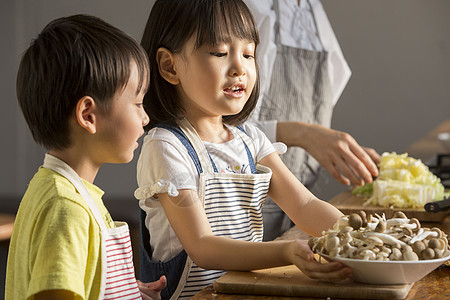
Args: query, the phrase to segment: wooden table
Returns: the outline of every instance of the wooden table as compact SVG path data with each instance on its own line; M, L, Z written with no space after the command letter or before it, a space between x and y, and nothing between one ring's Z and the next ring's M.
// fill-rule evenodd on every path
M10 239L12 233L15 216L10 214L0 214L0 241L6 241Z
M446 299L450 299L450 266L448 263L438 268L421 280L415 283L408 294L406 300L428 300L433 299L437 300ZM208 300L212 299L219 300L233 300L238 299L261 300L278 299L282 300L303 299L308 299L313 300L318 298L294 297L267 296L247 295L219 294L215 292L212 286L208 286L192 298L196 300ZM303 239L307 239L309 236L302 232L298 228L294 227L287 232L279 239L293 239L298 238ZM450 233L450 215L440 223L423 223L422 225L429 227L438 227L448 234ZM337 298L332 299L336 300Z

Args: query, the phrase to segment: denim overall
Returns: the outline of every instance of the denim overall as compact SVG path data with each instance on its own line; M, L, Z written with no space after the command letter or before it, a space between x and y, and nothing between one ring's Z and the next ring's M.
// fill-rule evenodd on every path
M275 31L275 40L277 47L277 55L274 63L269 91L264 96L264 100L261 105L259 120L276 120L280 122L289 121L301 121L312 124L319 124L330 128L333 106L333 98L328 71L328 53L290 47L281 44L279 27ZM320 165L313 157L300 147L289 147L286 153L280 157L292 173L309 189L316 181L319 171ZM264 240L272 240L294 225L272 199L268 198L264 207L264 223L265 229ZM277 19L279 24L280 16L278 0L273 0L273 6Z
M157 126L170 130L182 143L186 148L196 167L200 177L198 194L203 203L204 209L214 235L227 237L246 241L261 242L263 234L262 209L270 184L271 172L269 168L255 164L251 150L253 143L251 139L240 127L239 135L246 150L252 174L218 173L215 165L208 153L203 143L193 127L187 120L183 119L178 122L178 126L162 124ZM211 284L225 272L221 270L206 270L199 267L191 260L184 250L167 262L160 262L152 261L149 240L149 232L145 226L145 212L141 210L141 246L140 279L145 282L157 280L161 275L166 275L168 284L161 294L162 299L190 298L205 287Z
M133 262L133 256L128 226L126 222L115 222L117 227L113 228L107 228L105 223L97 206L83 182L74 170L64 162L53 156L46 154L44 161L43 167L50 169L60 174L70 181L81 195L87 203L101 230L101 247L102 275L100 291L98 299L123 299L125 300L142 299L136 280Z

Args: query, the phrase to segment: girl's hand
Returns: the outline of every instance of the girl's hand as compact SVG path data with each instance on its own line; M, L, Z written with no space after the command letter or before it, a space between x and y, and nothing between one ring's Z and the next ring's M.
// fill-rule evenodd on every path
M147 300L160 300L161 298L160 294L161 290L165 288L167 283L166 277L163 274L158 281L148 283L144 283L138 280L137 281L139 289L141 293L142 299Z
M288 254L291 258L292 263L296 265L304 274L313 279L324 281L338 282L348 278L353 274L351 269L338 262L322 263L315 260L314 255L306 241L298 240L293 240L288 249Z

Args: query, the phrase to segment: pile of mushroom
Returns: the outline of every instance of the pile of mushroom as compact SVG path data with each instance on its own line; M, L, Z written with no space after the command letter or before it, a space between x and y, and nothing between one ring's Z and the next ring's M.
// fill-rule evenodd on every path
M397 261L402 260L409 261L426 260L444 257L450 255L449 246L446 234L438 228L422 228L420 222L414 218L409 219L403 212L396 212L392 219L386 219L384 214L381 216L377 214L367 216L364 211L360 211L355 213L341 217L331 229L324 232L322 236L311 238L308 243L313 251L333 257L337 257L368 260L391 261Z

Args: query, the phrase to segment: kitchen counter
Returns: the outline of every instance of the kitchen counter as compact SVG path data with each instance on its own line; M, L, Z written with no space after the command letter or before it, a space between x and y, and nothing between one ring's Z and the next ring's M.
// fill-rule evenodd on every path
M450 299L450 264L448 263L439 267L419 281L414 284L405 299L410 300ZM213 286L208 286L192 298L195 300L208 300L212 299L217 300L230 300L239 299L260 300L279 299L283 300L302 299L316 299L318 298L295 297L266 296L250 295L244 295L222 294L215 292ZM307 240L308 236L297 228L293 227L283 235L279 239L293 239L298 238ZM440 228L449 235L450 231L450 216L449 216L439 223L421 223L425 227L438 227ZM339 298L333 298L334 300Z
M444 147L437 137L438 134L444 132L450 132L450 119L447 119L440 124L424 136L409 146L406 150L409 156L420 159L424 162L428 162L429 160L434 158L438 154L445 153L449 153L449 150L444 148Z
M450 264L449 262L439 267L419 281L414 284L405 299L410 300L450 299ZM437 134L441 132L450 132L450 119L447 119L431 131L425 136L421 138L406 149L410 157L418 158L425 162L431 159L439 153L444 153L448 152L443 146L437 138ZM254 300L260 300L279 299L283 300L302 299L319 299L317 298L300 298L273 296L241 295L223 294L215 293L213 286L209 286L192 298L198 300L207 300L211 299L220 300L245 299ZM450 237L450 214L438 222L421 222L422 226L427 227L439 227ZM280 239L307 239L310 237L295 227L285 233ZM340 199L337 197L347 197L347 195L342 194L335 196L335 200ZM334 201L330 200L331 204Z

